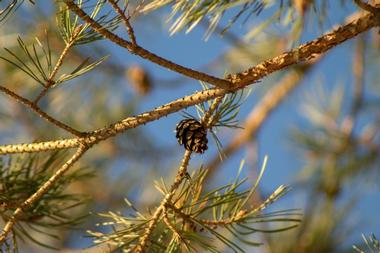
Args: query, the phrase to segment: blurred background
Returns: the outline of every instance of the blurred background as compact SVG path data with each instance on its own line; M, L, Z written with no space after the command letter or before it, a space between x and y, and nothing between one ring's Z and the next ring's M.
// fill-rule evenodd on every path
M380 208L380 143L379 134L380 120L379 99L380 36L378 27L348 41L309 63L291 67L275 73L252 85L250 95L241 106L238 118L243 129L216 129L225 153L224 161L220 161L217 146L213 139L209 137L209 149L204 155L193 155L189 170L198 169L201 165L211 167L210 185L220 185L234 178L241 161L246 160L243 172L254 183L265 155L269 157L266 172L260 184L260 197L266 197L281 184L291 185L292 190L272 207L274 210L300 208L304 214L302 224L296 229L272 235L258 236L258 240L264 243L262 247L251 249L247 248L247 252L353 252L352 245L363 245L361 234L380 234L380 220L377 215ZM278 13L280 1L268 5L260 14L246 13L224 31L241 7L228 9L210 34L210 21L206 17L190 31L170 29L176 17L169 19L172 9L170 4L148 12L137 12L131 20L139 46L179 64L219 76L243 70L321 35L358 14L358 8L350 1L309 0L305 1L283 1L282 11ZM108 59L89 73L51 90L41 102L41 108L78 130L89 131L103 127L131 115L138 114L202 89L201 84L135 56L110 42L102 40L91 44L75 46L62 66L62 72L72 70L88 56L93 62L106 55ZM88 203L75 211L84 214L91 213L77 229L60 231L59 239L51 241L56 247L69 249L89 246L93 242L86 235L86 230L96 230L95 223L102 219L94 214L110 210L124 212L126 197L143 210L156 205L162 197L153 186L153 181L162 178L170 185L184 152L177 142L174 131L176 125L184 116L180 113L175 113L108 140L94 147L80 162L80 167L87 167L94 171L94 177L71 185L68 191L89 195ZM38 1L34 5L27 1L0 26L0 48L8 48L17 51L17 39L20 35L25 42L33 43L35 36L43 42L48 34L53 57L57 57L65 45L57 30L56 19L57 6L52 2ZM47 123L22 105L0 94L0 144L24 143L70 137L66 133ZM42 89L36 82L5 61L0 61L0 84L26 97L34 98ZM37 245L26 244L20 252L52 252ZM116 31L127 39L127 32L121 27ZM196 116L194 107L185 111ZM129 7L132 11L135 5L131 0ZM239 141L243 132L248 136ZM0 49L0 56L5 56L5 51ZM49 153L40 153L41 158Z

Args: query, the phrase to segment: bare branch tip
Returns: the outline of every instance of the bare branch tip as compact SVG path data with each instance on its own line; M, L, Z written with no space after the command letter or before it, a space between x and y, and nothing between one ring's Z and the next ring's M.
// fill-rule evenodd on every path
M380 15L380 7L371 5L371 4L363 2L362 0L354 0L355 4L362 9L371 13L375 15Z

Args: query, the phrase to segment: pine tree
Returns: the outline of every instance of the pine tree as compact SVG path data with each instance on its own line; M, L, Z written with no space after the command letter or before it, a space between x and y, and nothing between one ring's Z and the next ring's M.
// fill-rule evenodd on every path
M0 94L0 222L2 229L0 236L0 252L49 252L57 249L63 252L281 252L380 252L379 243L375 234L352 243L352 226L348 222L357 208L361 198L366 196L366 186L377 182L380 161L378 87L380 1L346 0L338 1L316 0L229 0L154 0L150 1L88 0L36 1L28 0L0 1ZM267 139L258 138L275 109L285 106L287 100L297 100L291 106L302 112L305 119L287 134L303 165L290 186L288 180L268 191L261 185L269 178L278 178L260 147ZM158 36L159 20L167 21L168 42L181 35L204 30L203 45L216 38L230 45L216 60L206 59L194 47L177 53L201 56L205 64L195 69L164 56L169 48L162 48L162 52L152 52L157 38L151 38L148 45L142 43L145 31L153 28ZM339 63L352 58L352 69L346 70L347 84L319 84L314 76L332 75L319 67L337 59L325 57L336 47L344 47ZM250 147L247 157L233 167L227 161L245 147ZM286 194L307 199L291 205L287 199L279 201ZM174 79L159 79L154 68L170 72ZM344 15L339 23L332 27L330 21L337 13ZM132 63L132 58L122 59L126 51L141 63ZM170 128L165 120L166 115L177 121ZM224 166L235 174L232 178L221 171ZM354 228L355 233L367 232L363 226ZM294 95L294 90L307 83L311 83ZM186 90L186 95L178 96L178 88ZM86 249L75 250L73 245ZM172 140L165 140L170 133ZM334 64L334 72L340 69Z

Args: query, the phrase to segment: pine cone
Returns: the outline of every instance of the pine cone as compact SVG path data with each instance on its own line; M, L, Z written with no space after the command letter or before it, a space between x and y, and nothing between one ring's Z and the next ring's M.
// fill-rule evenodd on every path
M194 119L184 119L177 124L176 131L176 137L178 140L179 144L184 146L186 150L192 151L198 153L204 153L204 151L208 149L207 143L208 143L207 135L207 131L201 123Z
M128 69L126 73L126 76L130 84L137 93L142 96L145 96L149 94L152 88L152 84L151 79L148 73L145 69L138 65L133 65L128 68Z

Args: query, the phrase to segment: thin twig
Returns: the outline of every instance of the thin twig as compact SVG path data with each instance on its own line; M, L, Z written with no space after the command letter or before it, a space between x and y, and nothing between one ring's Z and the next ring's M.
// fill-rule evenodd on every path
M302 45L298 48L266 61L254 67L242 72L228 75L226 80L217 78L204 73L189 69L169 61L150 52L139 46L135 47L129 42L121 38L103 27L98 23L92 19L80 8L71 0L64 0L69 9L78 15L96 31L115 43L127 49L132 53L136 54L152 62L192 78L207 82L218 87L225 88L241 88L253 83L274 72L294 64L311 59L319 55L353 37L375 26L379 25L379 19L373 14L366 15L319 38L308 43ZM231 82L234 84L232 87Z
M30 206L41 198L66 171L72 167L87 150L88 150L89 146L81 146L72 157L55 172L53 176L52 176L32 195L26 200L15 210L13 214L10 218L5 225L1 234L0 235L0 246L4 242L19 218Z
M310 67L318 62L322 59L323 55L319 54L310 61L307 62L307 65L302 66L295 71L289 72L278 84L268 91L266 95L262 99L252 110L252 111L247 118L243 126L243 130L235 135L232 140L222 151L225 158L223 162L255 137L264 123L265 123L268 117L273 110L278 107L283 100L301 83L301 79L310 71ZM220 160L219 156L214 156L205 167L208 168L208 173L207 178L211 178L213 174L222 161ZM355 13L347 18L346 17L346 22L355 23L358 18L359 13ZM338 26L335 31L343 29ZM320 38L315 41L324 39ZM258 66L265 64L263 63Z
M78 137L80 137L84 135L84 133L74 129L58 120L57 120L50 116L39 108L35 103L17 94L5 87L0 85L0 90L17 101L29 108L35 112L41 117L46 120L46 121L55 125L60 128L65 130L70 133Z
M372 13L376 15L380 15L380 8L378 7L373 6L367 3L365 3L360 0L354 0L355 3L362 9Z
M106 38L122 47L126 48L128 50L132 53L137 55L161 66L197 80L200 80L214 85L218 87L225 88L231 87L230 82L226 80L222 79L188 68L175 63L161 57L150 52L142 47L133 45L132 43L124 39L109 31L103 27L97 22L89 16L77 5L71 0L63 0L71 11L72 11L87 23L97 32L102 35Z
M22 144L13 144L0 146L0 155L8 154L23 153L33 153L46 151L53 150L66 149L78 147L80 144L80 139L78 138L73 138L71 139L66 139L50 141Z
M241 221L248 216L254 214L259 215L259 213L281 196L283 192L289 188L287 186L281 185L268 197L262 202L257 206L252 205L246 209L242 209L233 216L227 218L215 219L211 220L207 219L200 219L197 221L203 225L219 226L218 225L226 226L233 223L237 223ZM177 215L181 217L181 218L189 223L193 223L194 219L191 214L184 213L181 209L174 205L168 204L167 206Z
M49 90L55 83L54 79L59 70L63 63L63 61L66 56L71 48L75 43L76 39L80 32L82 27L78 26L74 31L71 37L67 43L65 47L61 53L54 68L45 84L44 88L36 98L33 103L37 105L40 100L44 97Z
M244 87L259 80L272 73L285 68L291 65L310 60L318 56L336 46L375 26L379 26L380 22L379 18L373 14L369 14L356 19L351 22L332 31L314 40L302 45L297 48L266 61L256 66L239 73L230 75L226 77L239 87Z
M186 150L180 167L178 171L174 181L168 193L161 202L159 206L156 210L151 219L144 233L139 242L136 246L134 250L135 253L139 253L144 252L145 249L150 236L159 220L161 219L161 215L165 210L167 204L170 203L176 191L186 176L187 174L187 168L191 157L192 151ZM201 120L202 124L207 128L212 127L208 123L210 118L211 118L213 113L217 108L221 101L222 101L223 97L217 97L211 105L208 111L206 112Z
M224 147L221 152L224 158L223 162L230 157L253 139L257 134L270 115L291 93L300 84L302 79L310 69L310 65L305 65L304 67L293 70L282 78L277 85L270 89L257 105L255 106L247 117L243 125L243 129L239 131L231 138L231 142ZM222 161L218 155L213 157L205 167L208 168L207 179L211 178Z
M236 84L236 89L244 88L246 86L257 81L267 75L293 64L310 59L315 56L323 53L335 46L379 24L378 18L371 14L363 17L337 30L318 39L301 46L296 50L291 51L274 58L244 72L229 76L230 80ZM221 79L199 72L186 68L155 55L148 51L140 47L133 46L130 42L124 40L112 33L102 27L81 10L73 1L65 0L69 8L93 27L97 32L134 53L153 62L182 74L196 79L205 81L217 86L225 88L230 86L230 82L226 80ZM84 154L89 147L85 146L81 146L75 154L47 181L15 211L13 215L8 221L0 237L0 244L4 241L19 217L31 205L40 199L61 176ZM159 118L173 112L185 107L169 108L174 105L170 103L169 107L161 107L151 112L135 117L128 118L107 128L96 131L93 133L96 138L102 140L108 138L128 129ZM180 168L169 192L163 200L153 216L145 233L136 248L136 252L143 252L150 235L154 229L162 213L166 203L169 203L175 192L185 177L191 154L191 151L186 151ZM223 95L232 90L212 89L203 97L204 93L198 93L200 98L196 102L192 101L182 101L186 107L195 104ZM79 146L79 139L72 139L77 141Z
M201 219L200 221L202 224L211 225L220 225L225 226L233 223L237 223L242 220L248 216L252 214L256 214L257 215L262 211L268 206L281 196L281 193L287 190L287 186L282 185L279 187L268 197L258 206L251 206L251 207L247 209L243 209L236 213L235 216L222 219L214 220ZM177 212L181 212L182 211L178 209L174 210Z
M37 152L49 150L73 148L78 147L81 142L85 143L90 142L91 144L94 140L101 141L109 138L127 130L158 119L172 113L179 111L184 108L194 105L225 94L227 92L223 89L210 89L198 92L193 95L187 96L157 108L152 111L143 113L139 115L127 118L108 127L97 130L86 134L87 137L82 139L78 138L57 140L45 142L22 144L17 144L0 146L0 154L2 154L32 152Z
M122 18L127 30L129 36L131 40L132 45L137 46L136 38L134 32L133 28L130 23L130 16L127 17L125 14L125 11L121 10L117 3L113 0L108 0L114 9L119 15ZM127 6L126 7L127 9Z
M95 137L100 140L104 140L117 134L138 126L155 120L193 105L198 104L217 97L243 88L247 85L258 80L271 73L292 65L315 58L326 52L332 48L358 35L379 24L378 19L371 14L368 14L355 19L347 24L339 27L332 32L326 34L291 51L278 56L264 62L251 69L250 74L244 75L241 80L233 91L225 89L215 88L198 92L182 98L157 108L155 110L143 113L137 116L127 118L108 127L91 132L88 136ZM17 144L15 145L0 146L0 154L4 154L4 151L10 150L23 152L34 152L30 149L23 151L25 146L34 144ZM109 40L116 40L118 44L125 47L129 47L130 43L112 35ZM71 147L77 147L79 144L79 140L69 140ZM74 4L75 13L79 9L78 13L81 13L87 17L87 15ZM93 23L89 23L93 26L98 27L97 30L105 31L105 28L100 28ZM102 34L108 38L110 31L106 35ZM149 52L143 55L152 55ZM73 1L66 0L68 3ZM214 84L211 80L209 83ZM89 20L85 19L86 23ZM238 78L239 75L234 77Z
M186 150L180 167L173 183L168 194L164 198L161 202L159 206L154 213L147 227L146 228L144 233L139 242L134 249L134 253L140 253L145 252L149 238L158 222L161 218L161 216L168 202L169 204L171 200L180 184L186 176L187 168L191 157L192 151Z
M211 123L212 123L212 116L213 114L217 109L219 105L222 101L224 96L220 96L216 98L215 99L208 110L207 110L203 116L202 121L201 119L201 124L204 125L205 128L209 128Z
M170 221L168 215L168 211L166 207L164 207L163 214L163 219L166 225L172 232L175 239L175 240L179 241L183 241L183 239L180 234L175 227Z

